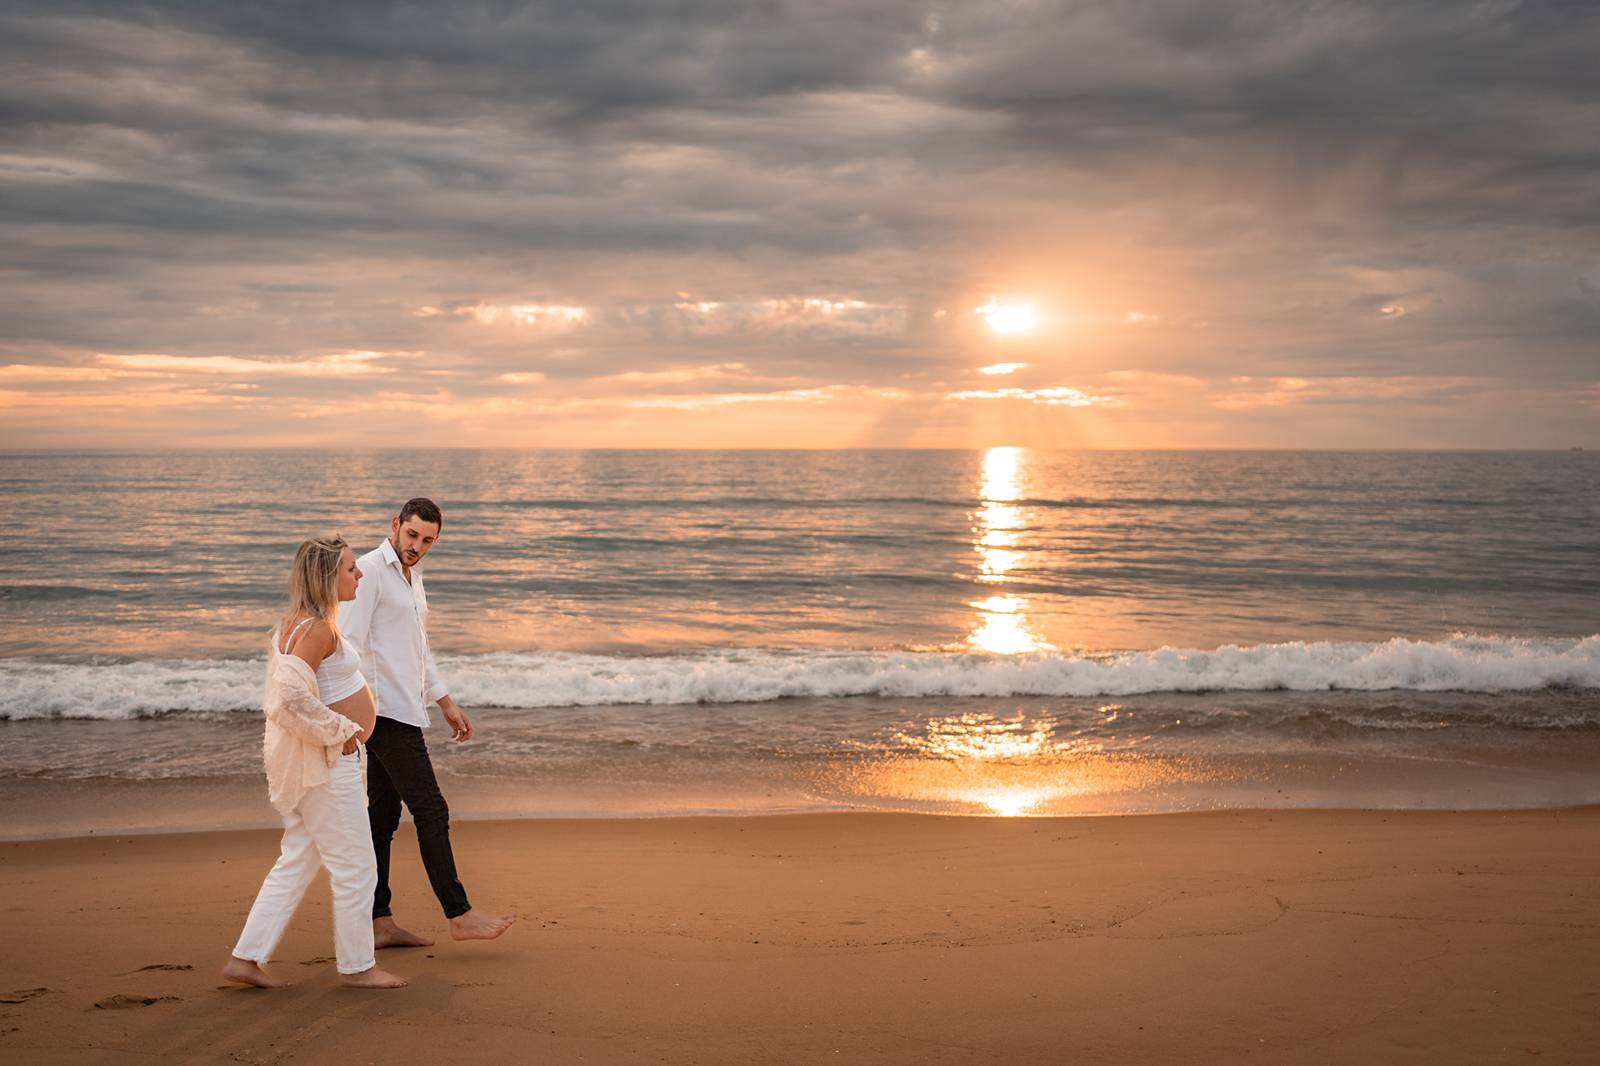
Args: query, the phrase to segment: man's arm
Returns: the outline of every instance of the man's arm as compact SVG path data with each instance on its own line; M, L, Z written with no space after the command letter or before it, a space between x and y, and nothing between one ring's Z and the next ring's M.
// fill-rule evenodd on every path
M474 732L470 719L449 694L439 675L432 651L429 647L425 652L425 702L436 702L445 718L451 727L453 738L459 742L469 740Z
M444 701L449 699L447 686L441 680L431 648L425 644L424 652L425 668L424 703L431 703L438 702L443 707Z

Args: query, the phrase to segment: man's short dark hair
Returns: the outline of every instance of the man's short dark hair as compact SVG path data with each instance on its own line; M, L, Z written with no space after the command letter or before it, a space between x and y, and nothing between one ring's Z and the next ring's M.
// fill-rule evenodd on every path
M409 500L403 505L399 513L398 520L402 525L410 518L414 516L426 522L434 524L442 531L442 514L439 508L431 499L424 497L417 497Z

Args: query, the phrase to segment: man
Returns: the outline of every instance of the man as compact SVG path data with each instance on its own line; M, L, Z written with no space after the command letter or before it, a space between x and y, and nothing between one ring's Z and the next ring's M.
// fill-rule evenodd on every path
M392 840L399 823L402 803L411 811L424 866L455 940L494 939L510 928L515 916L486 916L472 909L456 872L449 835L448 808L438 786L422 730L429 725L428 704L437 702L458 743L472 738L472 724L441 683L426 637L426 597L419 564L436 542L442 528L442 513L431 499L409 499L391 522L391 537L357 561L361 577L356 597L340 607L339 631L360 654L362 670L373 691L377 709L376 725L368 743L367 790L369 821L379 871L373 911L375 946L430 946L434 941L401 928L391 916L389 874Z

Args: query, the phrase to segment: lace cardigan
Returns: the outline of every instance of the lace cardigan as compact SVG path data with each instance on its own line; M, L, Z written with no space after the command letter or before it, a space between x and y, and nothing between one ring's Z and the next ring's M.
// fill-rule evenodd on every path
M263 750L270 802L281 814L294 810L309 789L326 783L346 741L361 731L356 722L328 708L319 697L315 673L303 659L277 651L276 635L268 660L264 697L265 726Z

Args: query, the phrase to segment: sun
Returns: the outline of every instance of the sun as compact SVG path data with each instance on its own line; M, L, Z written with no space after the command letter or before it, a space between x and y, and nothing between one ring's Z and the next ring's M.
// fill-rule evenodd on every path
M1031 333L1036 326L1037 316L1033 304L1025 302L1002 303L992 299L988 304L976 309L976 313L984 317L990 329L999 336L1019 336Z

